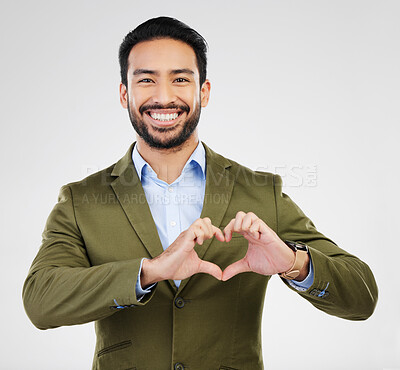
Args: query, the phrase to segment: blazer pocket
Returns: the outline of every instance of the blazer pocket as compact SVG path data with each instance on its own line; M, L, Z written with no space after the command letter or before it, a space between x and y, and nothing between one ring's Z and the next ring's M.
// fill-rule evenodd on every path
M98 351L97 356L98 357L100 357L106 354L123 349L128 347L132 345L132 341L131 340L127 340L119 343L108 346Z
M230 367L224 366L221 365L219 369L220 370L238 370L238 369Z

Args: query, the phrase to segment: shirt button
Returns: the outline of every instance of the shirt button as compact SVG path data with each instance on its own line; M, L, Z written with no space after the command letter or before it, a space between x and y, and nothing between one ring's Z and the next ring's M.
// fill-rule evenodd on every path
M184 370L184 368L183 364L179 363L175 363L174 368L174 370Z
M179 297L177 298L176 298L175 302L175 306L178 308L183 308L185 306L185 302L184 302L183 298Z
M168 190L171 194L173 192L173 188L172 187L168 187Z
M170 224L172 227L176 226L176 222L175 221L171 221Z

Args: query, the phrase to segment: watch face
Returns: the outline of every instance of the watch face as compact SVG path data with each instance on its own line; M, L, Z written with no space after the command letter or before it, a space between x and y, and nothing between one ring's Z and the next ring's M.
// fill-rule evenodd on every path
M308 253L308 246L305 244L301 242L296 242L296 248L299 250L307 251Z
M301 250L303 251L307 251L308 253L308 246L305 244L301 242L297 242L288 240L284 240L285 244L289 246L293 251Z

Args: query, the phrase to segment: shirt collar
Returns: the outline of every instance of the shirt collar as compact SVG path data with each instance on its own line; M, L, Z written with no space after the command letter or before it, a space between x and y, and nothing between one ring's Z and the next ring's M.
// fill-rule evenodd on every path
M201 170L203 179L205 179L206 173L205 175L206 167L206 158L205 151L204 147L200 141L199 141L198 145L189 158L185 164L182 173L188 168L191 163L197 163ZM140 181L142 181L142 172L147 165L150 169L151 167L143 158L140 154L137 149L137 145L134 145L134 147L132 155L132 159L137 173L139 177Z

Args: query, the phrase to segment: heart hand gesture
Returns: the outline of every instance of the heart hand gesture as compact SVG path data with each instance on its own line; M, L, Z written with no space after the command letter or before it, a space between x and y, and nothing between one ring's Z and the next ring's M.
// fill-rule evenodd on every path
M189 277L197 273L207 273L219 280L225 281L242 272L253 272L264 275L271 275L287 271L293 266L295 259L295 254L266 223L251 212L247 214L240 210L224 229L224 233L218 228L211 224L211 220L207 217L203 219L199 218L186 230L182 232L174 242L159 256L151 260L144 260L142 267L141 280L142 286L145 287L155 282L168 279L181 280ZM220 267L211 262L201 260L194 249L195 243L202 245L204 241L215 236L220 241L230 242L233 231L242 234L248 241L248 249L246 254L242 259L231 264L222 272ZM299 276L300 280L308 274L308 257Z

